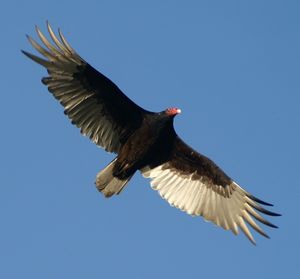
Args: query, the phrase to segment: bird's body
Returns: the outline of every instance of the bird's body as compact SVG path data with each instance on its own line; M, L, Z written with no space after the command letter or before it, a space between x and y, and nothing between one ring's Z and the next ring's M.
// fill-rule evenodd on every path
M121 148L116 159L113 163L112 173L114 177L127 182L137 170L141 170L148 165L157 166L166 161L170 158L174 143L176 138L176 134L173 127L173 119L176 114L170 115L164 111L160 113L145 113L140 126L134 131L128 137ZM105 196L109 196L113 194L113 192L102 189L106 183L103 183L100 175L96 182L97 187L103 192Z
M116 153L117 157L105 168L99 172L96 178L96 187L107 197L120 193L134 174L139 171L147 178L151 178L151 186L165 199L172 205L192 215L200 216L238 235L239 227L251 242L255 243L245 221L258 232L264 236L268 237L252 217L271 227L276 227L261 216L259 212L273 216L280 215L264 209L261 205L271 205L253 196L242 188L221 170L213 161L189 147L176 133L173 124L174 117L181 112L179 108L170 108L158 113L148 111L138 106L131 100L111 81L92 67L73 50L59 30L60 41L56 36L48 23L48 31L54 44L50 43L37 27L37 33L46 49L29 37L28 38L33 47L44 56L46 60L24 51L24 54L47 69L49 76L41 79L48 89L63 106L65 114L69 117L73 124L81 129L81 133L87 136L96 144L109 152Z

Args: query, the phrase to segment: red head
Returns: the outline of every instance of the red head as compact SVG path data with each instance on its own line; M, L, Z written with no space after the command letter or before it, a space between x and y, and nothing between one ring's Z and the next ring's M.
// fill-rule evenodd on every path
M181 113L181 110L178 108L177 108L171 107L173 108L169 108L165 110L165 113L170 116L174 116Z

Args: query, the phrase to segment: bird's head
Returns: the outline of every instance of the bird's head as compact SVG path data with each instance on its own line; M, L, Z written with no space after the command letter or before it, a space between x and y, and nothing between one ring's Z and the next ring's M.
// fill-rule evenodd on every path
M181 109L174 107L170 107L172 108L167 108L164 112L165 114L169 116L174 116L172 117L176 116L176 115L181 113Z
M157 126L158 131L162 128L166 129L166 127L170 127L173 131L173 122L176 115L181 113L181 110L178 108L174 107L170 107L156 114L153 119L155 119L157 122Z

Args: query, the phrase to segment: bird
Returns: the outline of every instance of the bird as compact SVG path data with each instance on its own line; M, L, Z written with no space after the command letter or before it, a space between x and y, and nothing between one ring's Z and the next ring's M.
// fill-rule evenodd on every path
M120 90L118 86L83 59L68 43L60 29L55 33L47 21L48 39L36 25L36 30L40 43L26 35L31 45L42 57L35 55L23 50L23 54L46 69L49 76L42 78L42 83L47 86L48 90L59 102L64 108L65 115L80 129L81 133L89 138L98 146L102 147L105 151L116 154L115 158L102 170L97 174L95 184L98 190L106 197L120 194L133 176L138 171L146 178L150 179L151 187L155 190L171 205L193 216L201 216L205 219L226 230L231 230L236 236L241 230L252 243L256 243L249 226L264 237L270 238L260 226L258 222L273 228L278 228L261 215L280 216L280 214L269 211L264 207L273 205L254 196L245 190L210 159L196 151L182 140L177 134L173 125L175 116L181 113L180 109L176 107L168 108L160 112L154 112L146 110L135 103Z

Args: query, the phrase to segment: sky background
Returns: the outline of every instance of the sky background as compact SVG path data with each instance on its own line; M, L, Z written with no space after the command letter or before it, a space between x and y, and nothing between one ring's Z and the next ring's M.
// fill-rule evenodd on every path
M12 1L2 1L0 15L1 49L1 78L0 213L0 278L73 278L279 278L300 276L299 237L299 199L300 85L299 81L300 41L300 1L294 1L68 1ZM82 57L112 80L131 98L146 109L160 111L170 106L179 106L183 112L175 121L176 130L185 141L197 150L211 158L241 185L254 195L275 205L272 209L284 216L269 219L281 228L277 230L264 227L271 239L266 239L254 233L258 246L254 246L242 235L236 236L198 218L193 218L170 206L149 186L149 182L137 173L123 193L107 200L93 187L96 174L114 158L81 135L63 114L63 109L39 81L46 74L45 70L22 55L19 49L32 50L24 34L36 35L34 29L36 23L44 32L47 19L54 29L61 27L67 39Z

